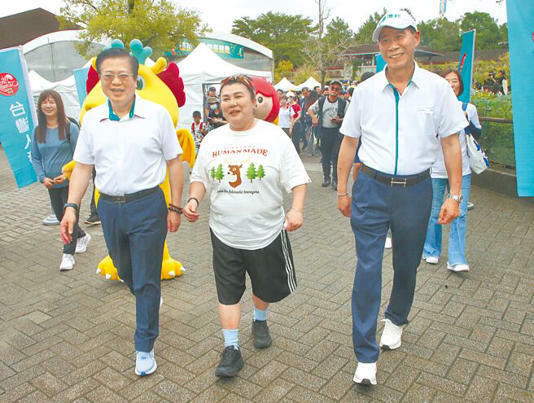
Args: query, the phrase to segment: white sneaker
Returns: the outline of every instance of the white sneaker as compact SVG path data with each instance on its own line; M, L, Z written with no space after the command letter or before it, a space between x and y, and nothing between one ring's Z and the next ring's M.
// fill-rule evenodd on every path
M157 366L154 354L154 348L150 353L144 352L136 351L136 361L135 374L139 376L144 376L149 375L155 372L157 368Z
M77 240L76 248L75 253L82 253L86 252L88 245L92 238L90 234L86 232L86 235L78 239Z
M358 363L353 379L355 383L367 386L372 385L377 385L376 376L377 368L376 363Z
M392 321L388 319L384 319L385 324L380 341L380 347L386 350L391 350L399 348L401 345L401 338L404 327L395 325Z
M447 264L447 269L454 272L468 272L469 270L469 266L466 264L462 264L450 265L448 262Z
M424 259L427 263L431 264L435 264L434 265L439 263L439 257L434 257L430 256L432 257L427 257Z
M392 247L392 239L391 237L387 237L385 243L385 249L391 249Z
M74 268L75 260L73 255L69 254L63 254L59 269L61 271L66 271L71 270Z

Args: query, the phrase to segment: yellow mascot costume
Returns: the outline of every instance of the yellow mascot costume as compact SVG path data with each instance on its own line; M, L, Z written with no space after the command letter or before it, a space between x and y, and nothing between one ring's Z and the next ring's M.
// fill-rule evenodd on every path
M139 68L136 94L145 99L160 104L168 110L176 128L179 116L179 107L185 103L185 95L183 82L179 75L179 70L175 63L168 64L164 58L159 58L153 66L149 67L144 62L152 53L151 49L143 46L139 40L135 39L130 42L131 53L139 60ZM106 98L103 91L95 69L95 59L93 59L92 66L88 73L87 86L88 94L82 106L79 122L83 122L84 114L89 110L105 102ZM195 149L193 137L187 129L179 129L176 134L183 151L181 158L192 166L195 160ZM182 274L182 264L171 257L168 250L167 243L165 242L161 276L162 279L171 279ZM112 260L109 255L98 263L97 273L110 280L120 280L117 274L117 270L114 266ZM160 186L164 193L167 203L169 203L169 184L167 176ZM63 167L63 174L69 178L75 163L73 161ZM111 47L125 48L121 40L113 40ZM98 204L98 189L95 196Z

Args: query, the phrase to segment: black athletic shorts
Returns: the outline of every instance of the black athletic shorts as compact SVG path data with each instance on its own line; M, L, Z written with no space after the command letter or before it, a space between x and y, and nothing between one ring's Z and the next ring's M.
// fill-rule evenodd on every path
M284 229L273 242L264 248L253 250L238 249L228 246L218 239L210 229L213 251L213 265L219 303L226 305L232 305L239 302L246 288L245 281L245 273L248 273L251 280L253 294L265 302L276 302L282 300L296 289L296 279L291 248L287 233Z

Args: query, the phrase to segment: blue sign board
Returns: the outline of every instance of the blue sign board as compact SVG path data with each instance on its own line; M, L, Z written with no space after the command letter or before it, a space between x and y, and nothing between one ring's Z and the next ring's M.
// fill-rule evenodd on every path
M464 90L458 98L461 102L469 103L471 98L471 92L473 71L474 59L475 39L476 31L472 30L462 34L462 45L458 68L458 72L462 79L464 86Z
M22 52L22 47L0 50L0 141L5 152L19 188L27 186L37 181L36 174L31 163L31 144L34 126L36 120L35 108L29 83L26 64Z

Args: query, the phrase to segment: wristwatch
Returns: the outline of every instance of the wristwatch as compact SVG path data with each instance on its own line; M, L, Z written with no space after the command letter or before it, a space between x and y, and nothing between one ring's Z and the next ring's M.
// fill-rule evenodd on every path
M463 199L463 196L461 195L454 195L449 193L448 198L449 198L455 201L459 204L460 204Z
M75 203L69 203L69 202L64 204L64 211L67 207L71 207L75 209L77 213L79 210L79 206Z

